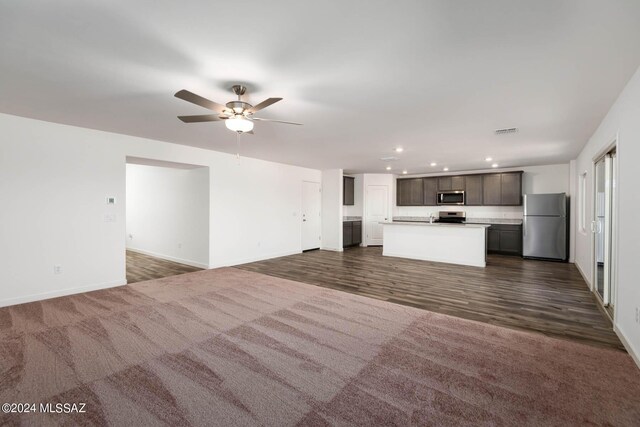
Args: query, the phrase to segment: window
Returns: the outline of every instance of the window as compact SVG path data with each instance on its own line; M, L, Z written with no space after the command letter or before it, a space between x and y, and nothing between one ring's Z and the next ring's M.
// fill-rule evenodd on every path
M580 175L579 180L579 189L578 193L579 213L578 211L579 219L579 228L581 232L586 233L586 215L587 205L586 198L587 190L586 192L587 182L587 172L585 171Z

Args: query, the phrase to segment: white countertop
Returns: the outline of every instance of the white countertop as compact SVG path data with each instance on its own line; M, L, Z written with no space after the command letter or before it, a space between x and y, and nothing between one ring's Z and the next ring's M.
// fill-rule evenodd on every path
M424 222L408 221L394 221L392 222L380 222L380 224L385 225L391 225L414 226L442 227L470 228L487 228L491 226L490 224L471 224L441 223L437 222L433 223Z

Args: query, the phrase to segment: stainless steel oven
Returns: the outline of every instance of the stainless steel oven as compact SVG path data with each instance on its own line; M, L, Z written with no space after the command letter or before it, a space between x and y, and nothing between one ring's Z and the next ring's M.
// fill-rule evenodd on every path
M437 205L465 205L465 191L444 191L437 193Z

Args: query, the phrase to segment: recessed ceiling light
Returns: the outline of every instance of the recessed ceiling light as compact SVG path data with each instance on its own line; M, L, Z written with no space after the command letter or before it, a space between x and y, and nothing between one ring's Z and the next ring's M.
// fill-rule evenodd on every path
M435 162L433 162L429 164L431 165L429 166L433 167L437 166L437 163Z
M392 169L391 166L386 166L386 170L391 170Z
M449 168L448 167L444 167L443 170L443 171L447 172L445 171L449 171Z
M486 156L485 161L489 162L493 160L492 157L487 157Z
M497 168L499 165L497 163L493 163L491 166L494 168Z
M401 147L397 147L396 149L395 147L395 152L399 153L403 152L403 148Z
M403 174L407 174L408 173L407 170L403 170L402 173Z

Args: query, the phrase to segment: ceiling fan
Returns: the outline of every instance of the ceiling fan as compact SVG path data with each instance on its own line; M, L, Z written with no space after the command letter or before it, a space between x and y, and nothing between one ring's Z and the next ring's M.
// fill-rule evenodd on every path
M253 117L253 114L283 99L281 98L269 98L254 106L241 100L241 96L246 93L246 87L241 85L234 85L232 88L233 92L238 96L237 100L228 102L224 105L216 103L184 89L177 92L175 97L211 110L218 114L178 116L181 121L185 123L207 122L214 121L225 121L226 128L239 133L253 133L254 121L274 122L297 125L302 125L299 123Z

